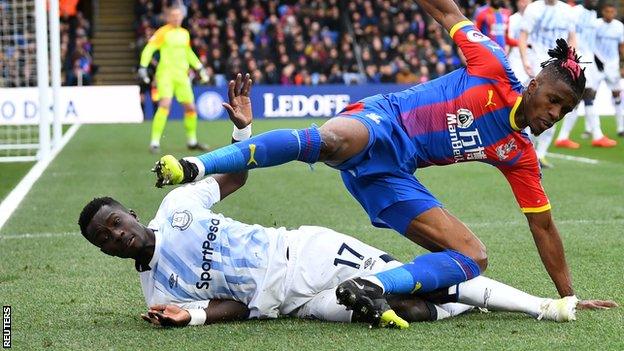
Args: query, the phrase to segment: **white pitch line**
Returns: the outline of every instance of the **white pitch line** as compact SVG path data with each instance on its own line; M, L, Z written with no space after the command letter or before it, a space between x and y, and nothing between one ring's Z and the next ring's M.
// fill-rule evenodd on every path
M582 157L573 156L555 153L547 153L547 156L558 159L562 159L572 161L589 164L599 164L601 161L594 159Z
M0 230L2 228L38 179L49 165L74 135L80 127L80 124L73 124L68 130L62 138L58 146L53 149L47 159L37 162L20 182L0 204Z
M15 235L0 235L0 240L23 239L28 239L47 238L58 237L71 236L75 236L79 234L78 232L65 232L63 233L41 233L31 234L31 233Z
M33 233L0 235L0 240L16 240L27 239L52 238L70 236L77 236L81 234L78 232L62 232L60 233ZM593 224L591 225L600 224L624 224L624 219L595 220L587 219L574 219L572 220L560 220L555 223L560 224ZM485 222L465 223L470 227L504 226L525 224L527 222L513 221L506 222L500 221L498 222ZM350 227L355 227L359 230L372 227L369 225L358 225ZM357 230L354 229L348 228L351 230Z

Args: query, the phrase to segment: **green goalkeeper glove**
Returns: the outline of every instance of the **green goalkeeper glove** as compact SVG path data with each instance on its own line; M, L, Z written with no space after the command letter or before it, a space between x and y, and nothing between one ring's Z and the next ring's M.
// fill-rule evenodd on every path
M158 161L156 163L154 167L151 171L156 173L156 181L155 186L161 188L165 185L172 185L188 183L195 181L199 174L198 166L194 163L184 159L178 160L173 155L165 155Z

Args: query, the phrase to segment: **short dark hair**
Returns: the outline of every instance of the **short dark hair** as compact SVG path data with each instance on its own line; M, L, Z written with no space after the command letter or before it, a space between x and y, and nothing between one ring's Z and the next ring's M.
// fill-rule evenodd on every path
M78 222L82 235L86 238L88 238L87 233L87 228L89 224L94 216L100 209L102 207L106 205L111 206L119 206L124 209L124 206L114 199L110 197L99 197L95 198L85 205L83 209L80 214Z
M556 39L556 47L548 50L548 54L551 58L548 60L541 63L544 73L553 75L554 78L560 79L569 85L576 94L579 100L582 96L585 88L586 78L584 74L585 68L580 68L580 58L576 53L575 49L569 46L565 39Z
M615 4L613 2L609 1L608 1L604 3L601 8L603 9L609 7L616 8Z

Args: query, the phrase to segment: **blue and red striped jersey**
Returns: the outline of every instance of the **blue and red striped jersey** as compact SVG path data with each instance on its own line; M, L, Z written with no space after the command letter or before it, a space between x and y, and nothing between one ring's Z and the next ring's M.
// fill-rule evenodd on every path
M515 77L505 57L504 51L488 37L484 35L469 21L462 21L451 28L450 35L466 57L467 67L461 68L437 79L415 86L403 91L385 95L399 120L418 150L417 163L419 168L431 165L444 165L469 161L481 161L497 167L506 177L523 212L540 212L550 209L550 204L541 184L541 174L536 154L529 137L516 126L514 116L522 98L522 85Z
M492 7L488 6L483 8L475 17L475 22L477 29L494 41L502 48L505 48L507 28L511 14L510 10L503 8L495 9Z

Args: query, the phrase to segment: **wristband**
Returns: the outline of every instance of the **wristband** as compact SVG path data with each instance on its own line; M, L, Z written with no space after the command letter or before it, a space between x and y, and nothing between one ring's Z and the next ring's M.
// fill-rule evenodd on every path
M194 326L197 325L204 325L207 318L206 312L205 310L200 308L195 308L197 309L189 309L185 310L190 314L191 319L188 325Z
M250 138L252 133L252 128L250 123L249 125L242 129L239 129L235 126L233 127L232 138L237 141L242 141L246 140Z

